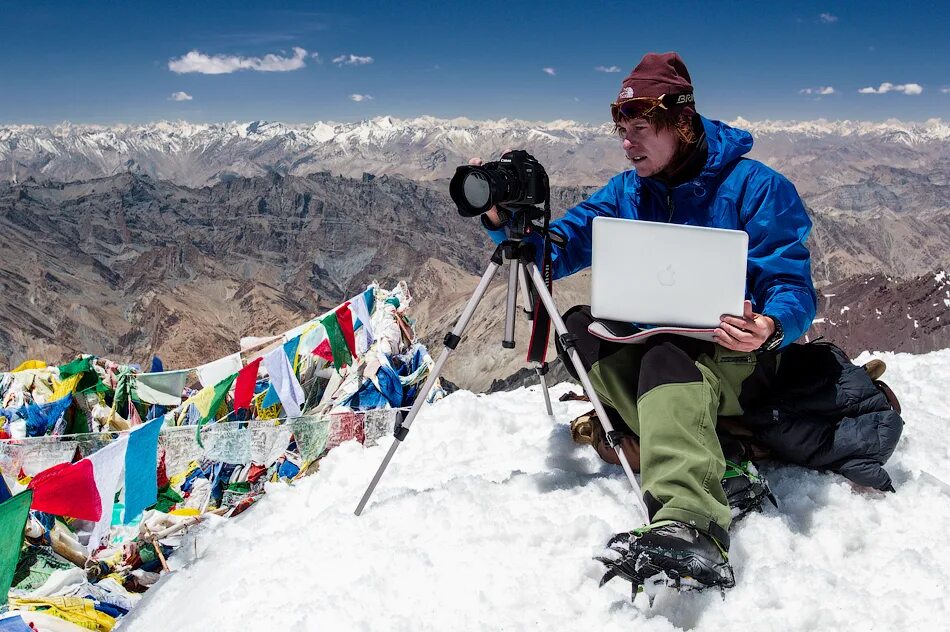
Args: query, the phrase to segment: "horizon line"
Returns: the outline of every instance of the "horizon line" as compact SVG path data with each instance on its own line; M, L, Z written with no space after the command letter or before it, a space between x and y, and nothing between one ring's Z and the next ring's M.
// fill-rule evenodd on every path
M318 124L335 125L355 125L387 119L404 123L411 123L420 119L429 119L441 122L464 122L472 125L510 123L517 123L531 125L573 125L594 128L613 125L611 122L596 123L566 118L546 120L538 119L525 119L509 117L491 118L474 118L465 116L445 117L428 114L421 114L409 117L381 114L376 116L347 121L337 121L330 119L315 119L308 121L291 121L265 118L244 120L193 121L181 118L175 119L161 118L145 122L131 123L118 121L107 123L92 123L73 121L66 119L56 123L42 123L0 122L0 128L45 128L50 129L62 127L115 128L130 128L154 126L162 124L182 124L202 126L248 126L254 124L277 124L287 126L313 126ZM868 124L873 125L894 124L923 126L949 124L940 116L920 120L891 117L882 120L866 119L830 119L823 117L808 119L767 119L751 120L738 115L730 119L714 119L729 123L760 125L770 124L774 125L829 124Z

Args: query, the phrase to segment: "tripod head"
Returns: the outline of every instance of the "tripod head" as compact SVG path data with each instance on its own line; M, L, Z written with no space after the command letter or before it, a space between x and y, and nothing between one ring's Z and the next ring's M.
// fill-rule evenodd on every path
M509 231L508 240L521 242L528 234L537 234L544 238L549 238L554 245L563 247L568 242L562 235L548 229L551 217L550 204L546 201L543 207L533 205L509 204L502 207L510 216L508 227Z

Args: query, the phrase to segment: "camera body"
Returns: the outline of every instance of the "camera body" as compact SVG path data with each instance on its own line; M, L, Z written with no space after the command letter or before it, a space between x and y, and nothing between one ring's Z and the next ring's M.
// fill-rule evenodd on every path
M532 156L523 150L505 152L500 160L477 166L459 166L450 183L450 196L457 206L461 216L474 217L486 212L494 206L530 206L542 204L548 201L549 193L548 177L542 165Z

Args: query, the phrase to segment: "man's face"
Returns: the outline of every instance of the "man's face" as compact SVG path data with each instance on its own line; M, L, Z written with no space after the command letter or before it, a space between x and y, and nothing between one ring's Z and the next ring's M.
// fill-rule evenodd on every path
M663 129L657 130L644 119L621 119L617 125L622 138L622 148L640 177L651 177L665 170L670 163L675 153L677 144L673 129Z

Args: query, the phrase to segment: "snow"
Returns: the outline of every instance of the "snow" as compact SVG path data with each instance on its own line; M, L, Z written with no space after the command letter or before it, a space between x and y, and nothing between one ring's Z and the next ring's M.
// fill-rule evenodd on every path
M601 566L591 559L613 533L637 526L628 483L619 468L601 465L591 449L571 443L567 421L589 408L584 402L556 402L569 385L552 388L556 423L547 418L537 387L487 396L461 391L422 411L361 518L351 513L390 444L365 449L353 442L338 447L323 461L319 473L292 486L274 485L260 504L233 521L218 521L212 535L198 535L200 559L163 578L122 626L122 631L275 629L306 630L700 630L946 630L950 607L945 595L950 566L950 451L945 430L950 422L950 349L924 355L864 353L857 362L879 357L889 365L884 378L901 398L908 426L888 467L899 493L858 492L842 477L789 466L763 466L781 505L745 519L733 528L732 559L738 582L723 600L717 592L660 595L651 609L643 596L629 603L629 584L616 580L598 590Z

